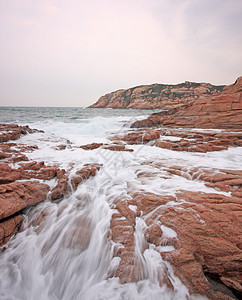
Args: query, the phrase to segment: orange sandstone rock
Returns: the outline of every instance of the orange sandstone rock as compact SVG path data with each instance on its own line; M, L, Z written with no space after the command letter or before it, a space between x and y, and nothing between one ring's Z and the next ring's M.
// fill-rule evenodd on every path
M179 110L174 106L165 116L164 113L151 115L148 119L134 122L131 127L149 127L162 124L163 126L170 127L197 128L223 128L242 129L242 77L239 77L234 84L227 87L220 93L197 99L192 101L188 104L183 103L185 106L179 106Z

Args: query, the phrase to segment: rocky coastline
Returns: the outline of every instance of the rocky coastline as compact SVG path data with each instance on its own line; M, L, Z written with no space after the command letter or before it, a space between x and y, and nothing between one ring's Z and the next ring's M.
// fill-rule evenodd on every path
M136 282L147 277L135 254L135 228L141 215L146 225L142 246L143 252L151 243L155 249L171 248L175 251L160 251L161 257L172 265L176 275L187 287L190 293L204 295L209 299L226 300L241 298L242 288L241 266L242 260L242 167L240 170L213 168L187 168L182 165L168 165L163 162L147 161L143 164L151 168L149 172L141 169L137 171L137 177L141 180L157 176L165 180L175 176L186 179L192 182L198 181L211 189L211 193L185 190L178 187L176 193L160 195L153 193L141 192L129 193L129 198L117 198L112 203L112 207L115 211L112 216L107 239L123 246L114 249L113 256L121 259L118 267L110 277L119 277L121 283ZM189 94L183 103L183 98L167 112L154 114L144 120L136 121L131 127L130 132L109 137L109 143L105 144L93 142L79 147L88 152L100 148L112 151L133 151L132 145L147 144L156 147L178 151L203 153L226 150L231 147L242 147L242 76L232 85L219 89L206 85L195 87L206 92L200 96ZM22 215L25 208L46 200L56 201L62 199L67 194L76 189L83 180L88 180L90 176L95 176L103 165L88 163L70 177L70 170L60 169L50 162L39 162L29 160L25 153L38 150L37 146L28 146L14 142L23 134L35 134L36 130L13 124L0 124L0 247L21 229ZM165 284L172 289L173 285L169 276L169 271L164 264L159 275L160 285ZM37 225L44 221L44 215L35 221ZM58 145L58 151L64 150L68 145ZM172 100L168 100L166 108L170 107ZM132 210L130 206L137 206L136 212ZM171 234L165 233L168 227ZM50 184L51 179L55 184ZM157 224L163 224L162 228Z
M162 125L164 127L200 128L227 129L242 129L242 123L241 113L242 107L242 77L239 77L234 84L225 87L222 92L199 99L194 99L188 104L174 105L170 110L151 115L148 119L136 122L130 126L134 128L145 127L150 127Z
M3 246L19 229L22 219L23 210L47 199L56 200L63 198L63 196L75 189L83 180L87 180L90 176L94 176L101 166L97 164L84 164L83 168L77 171L75 176L69 179L69 173L65 170L53 165L46 165L52 162L43 162L30 161L26 155L21 152L32 152L38 149L38 146L28 146L12 142L19 139L22 134L32 134L40 131L35 129L31 129L27 126L19 126L15 124L0 124L0 213L0 246ZM56 183L51 189L49 181L54 179ZM67 146L60 145L59 150L64 148Z
M99 98L97 102L90 106L92 108L99 108L134 109L170 109L174 107L174 106L178 107L181 105L188 104L195 99L197 100L201 99L205 99L210 96L218 94L224 90L225 86L223 85L213 85L209 83L199 83L186 81L186 82L174 85L168 84L158 84L144 85L131 88L125 89L120 90L109 93Z

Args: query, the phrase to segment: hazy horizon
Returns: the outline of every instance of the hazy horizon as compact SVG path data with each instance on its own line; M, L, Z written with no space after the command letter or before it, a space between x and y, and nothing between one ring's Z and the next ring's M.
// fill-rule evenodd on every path
M1 46L0 65L0 106L75 107L85 107L94 103L103 95L116 90L156 83L175 84L187 81L198 82L206 82L216 85L231 85L242 73L242 1L238 0L173 0L152 0L148 2L143 0L120 1L102 0L104 1L91 0L87 2L75 0L66 1L50 0L37 1L25 0L0 0L0 20L1 24L0 39Z

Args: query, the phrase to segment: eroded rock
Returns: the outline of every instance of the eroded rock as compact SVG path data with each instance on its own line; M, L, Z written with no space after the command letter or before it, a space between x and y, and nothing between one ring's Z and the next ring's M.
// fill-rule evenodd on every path
M236 129L242 129L242 77L239 77L234 84L228 86L220 93L198 98L200 99L194 99L189 103L184 103L178 106L174 105L170 111L165 116L163 112L152 115L145 120L139 120L133 123L131 127L135 128L159 126L162 125L166 127L199 128L213 128Z
M71 182L73 189L76 190L79 184L85 179L89 179L90 176L95 176L97 171L100 170L101 166L102 166L101 164L97 164L93 163L94 164L85 164L83 168L77 171L75 176L72 177Z

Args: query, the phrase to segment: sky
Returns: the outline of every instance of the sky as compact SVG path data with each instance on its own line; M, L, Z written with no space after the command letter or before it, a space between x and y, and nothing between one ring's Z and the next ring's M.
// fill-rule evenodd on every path
M242 0L38 0L0 0L0 106L87 106L97 101L100 96L113 91L144 84L161 83L173 84L186 81L207 82L214 84L232 84L242 73Z

